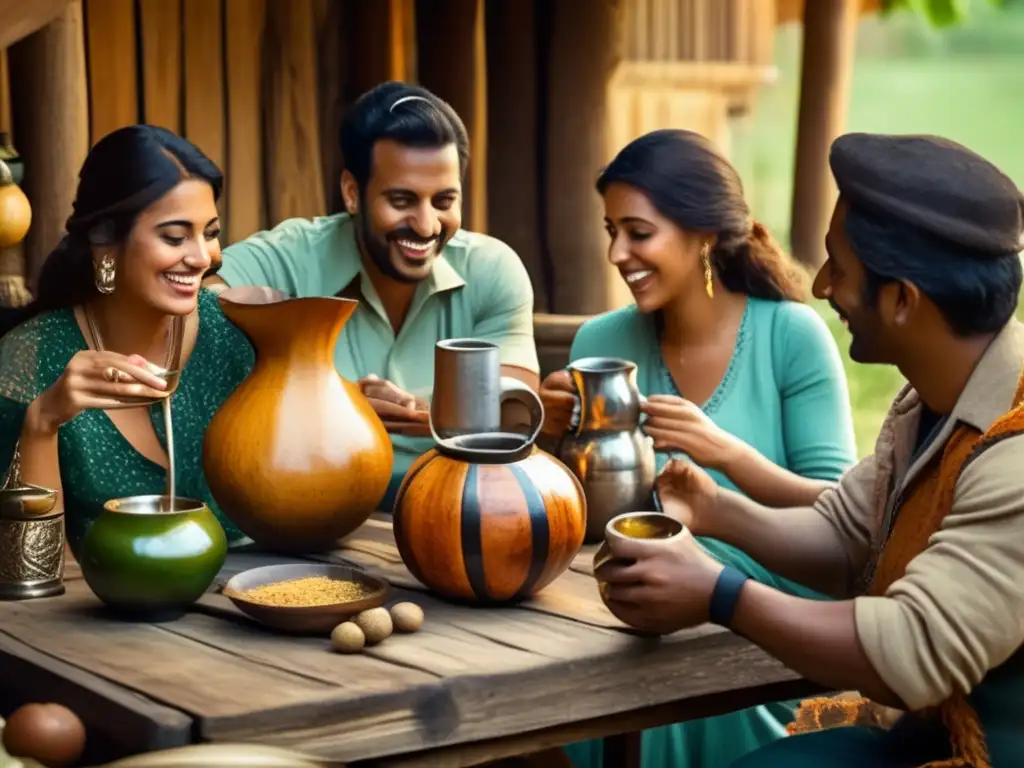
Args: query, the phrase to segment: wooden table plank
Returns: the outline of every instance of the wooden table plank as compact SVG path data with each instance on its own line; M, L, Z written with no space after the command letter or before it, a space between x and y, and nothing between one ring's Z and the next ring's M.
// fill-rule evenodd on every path
M166 707L59 659L42 653L25 643L0 633L0 712L10 712L25 703L41 701L59 701L77 713L87 728L87 748L82 764L95 764L109 760L125 752L145 752L187 745L192 742L193 718L180 711Z
M49 655L180 710L226 716L239 715L257 709L307 701L333 691L327 683L251 662L239 656L187 640L156 625L124 622L108 617L82 579L67 583L65 596L0 605L0 632Z
M439 761L429 765L468 765L472 754L493 756L653 726L636 712L678 719L710 715L713 702L727 700L733 709L770 701L785 685L803 685L798 676L745 640L710 625L660 638L642 637L606 619L592 577L572 569L530 603L502 608L457 606L429 594L404 570L387 521L375 518L329 556L362 563L393 581L392 601L413 600L424 608L427 622L415 635L397 635L354 656L331 653L328 638L282 635L256 625L220 594L207 594L193 612L178 621L157 625L124 623L107 618L71 564L65 597L0 605L0 631L51 656L193 717L195 738L213 742L244 741L297 749L325 760L400 764L425 750ZM299 560L250 551L231 553L217 582L218 586L236 572L261 565ZM586 568L584 552L574 567Z
M759 704L817 695L826 692L821 687L803 680L797 680L665 704L524 733L513 736L367 760L361 760L347 764L349 768L466 768L484 763L591 739L637 733L645 729L723 714Z
M530 731L643 708L650 705L741 689L755 691L759 686L795 679L795 675L757 649L732 635L716 633L691 638L647 639L623 635L617 638L620 647L582 659L550 661L534 668L447 677L432 684L397 693L380 694L350 701L321 700L317 709L301 713L276 711L271 719L255 712L239 717L208 717L196 711L203 737L213 741L242 740L294 748L325 759L351 761L511 736ZM420 635L401 639L414 646Z

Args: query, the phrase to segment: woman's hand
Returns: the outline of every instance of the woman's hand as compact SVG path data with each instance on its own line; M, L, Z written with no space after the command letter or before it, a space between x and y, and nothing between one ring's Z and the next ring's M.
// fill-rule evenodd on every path
M107 351L84 350L75 354L57 381L34 401L35 426L43 432L56 433L59 426L70 421L83 411L89 409L104 409L118 407L126 398L148 398L159 399L166 396L167 382L146 369L147 361L139 355L127 356Z
M561 438L570 427L573 412L579 401L571 376L566 369L552 372L542 383L539 390L539 396L543 404L545 415L542 434L552 438Z
M677 451L685 454L701 466L725 472L740 458L747 447L744 443L718 426L695 404L679 397L667 395L651 395L641 407L648 417L642 428L653 440L655 449L662 452Z
M713 514L718 498L719 486L707 472L691 462L681 459L672 459L665 466L655 479L655 489L662 512L684 524L696 535L703 535L708 529L708 522Z

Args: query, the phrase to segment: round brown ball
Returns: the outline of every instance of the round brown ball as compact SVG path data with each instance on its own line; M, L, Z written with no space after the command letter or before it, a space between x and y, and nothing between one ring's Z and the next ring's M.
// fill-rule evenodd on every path
M64 768L78 762L84 751L86 739L86 729L81 720L69 708L53 703L30 703L19 708L8 718L3 729L3 747L11 756L32 759L50 768Z
M392 634L393 628L393 623L390 615L386 609L382 607L367 609L356 616L355 622L363 632L366 638L367 644L371 645L381 642Z
M411 633L420 629L424 622L424 610L418 605L411 602L398 603L391 607L390 613L395 629L400 632Z
M331 633L331 641L332 649L337 652L346 653L353 653L362 649L366 642L366 638L362 629L356 624L350 621L338 625Z

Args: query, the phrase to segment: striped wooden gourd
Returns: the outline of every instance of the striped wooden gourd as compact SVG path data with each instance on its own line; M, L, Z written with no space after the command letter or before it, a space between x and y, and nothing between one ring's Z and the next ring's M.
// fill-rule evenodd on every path
M526 446L510 461L492 460L468 461L435 448L422 456L409 469L395 499L393 526L397 545L408 570L430 589L448 598L478 602L510 602L525 599L551 583L569 567L583 543L586 520L586 505L583 489L573 474L560 461L533 446Z

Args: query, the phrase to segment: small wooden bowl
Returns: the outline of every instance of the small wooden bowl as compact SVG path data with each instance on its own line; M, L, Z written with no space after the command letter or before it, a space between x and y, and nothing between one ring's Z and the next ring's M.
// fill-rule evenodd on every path
M259 567L241 572L230 579L223 589L223 594L230 599L237 608L254 620L268 627L289 632L304 633L329 633L339 624L365 610L383 605L389 590L388 583L354 568L338 565L305 563ZM332 579L359 583L370 591L365 598L341 603L312 606L275 606L246 600L243 592L266 585L310 577L326 577Z

